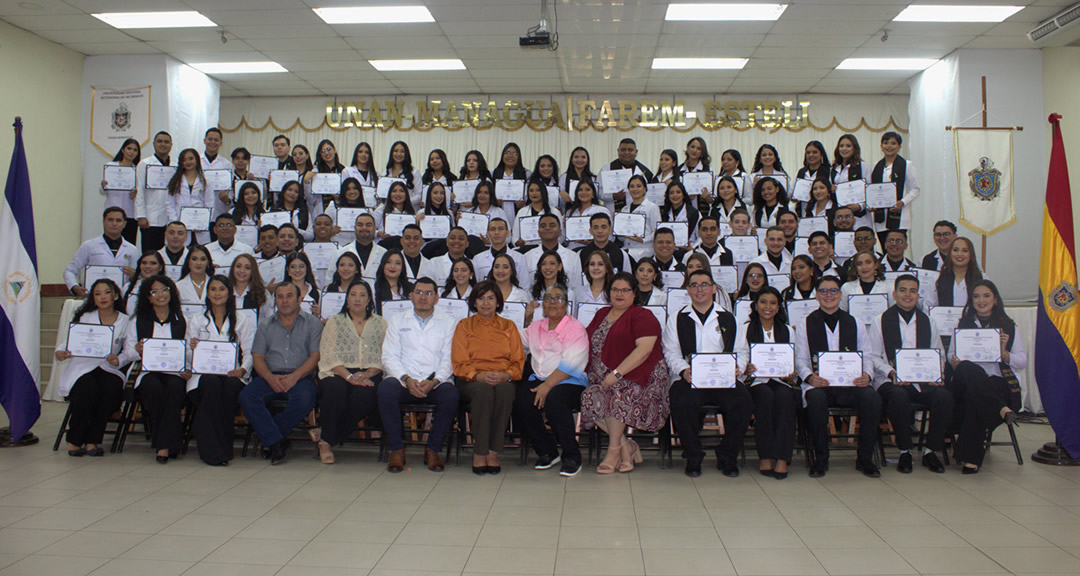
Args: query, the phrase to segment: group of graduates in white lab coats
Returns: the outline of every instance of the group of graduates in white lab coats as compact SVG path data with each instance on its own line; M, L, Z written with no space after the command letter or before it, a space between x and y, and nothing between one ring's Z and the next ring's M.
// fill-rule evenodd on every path
M832 162L818 140L806 145L803 166L790 178L772 145L760 147L748 172L737 150L725 150L715 170L703 138L688 141L682 163L674 150L663 150L655 173L638 160L636 143L627 137L619 143L617 158L593 173L588 149L574 148L565 172L545 153L527 170L517 144L506 144L493 171L479 151L468 152L456 176L442 150L432 150L423 172L415 168L407 142L394 142L384 170L377 169L370 145L357 144L346 167L329 139L320 142L314 155L280 135L272 141L273 157L254 158L242 147L223 157L221 131L213 127L205 133L204 151L182 150L171 178L147 177L148 166L172 166L170 135L155 134L153 155L141 160L138 142L126 141L110 165L135 168L134 190L116 190L105 180L104 234L84 242L63 274L70 291L87 301L74 322L114 325L117 349L106 359L73 358L61 386L84 430L68 436L70 452L98 453L107 409L119 400L101 381L122 378L121 367L139 359L139 342L152 336L237 341L249 357L238 364L236 387L251 377L250 339L257 326L275 315L273 288L285 282L298 286L303 312L323 321L342 310L349 286L360 279L370 284L376 315L409 311L408 296L417 278L434 279L445 311L461 319L470 312L464 304L478 280L494 281L506 305L503 314L522 329L544 314L540 303L548 287L567 285L571 311L585 326L606 304L613 274L630 271L637 282L637 304L648 307L664 325L665 354L672 369L672 418L684 448L688 475L699 475L704 454L696 437L701 403L718 404L725 423L725 440L717 450L719 469L731 476L747 425L755 421L762 472L783 479L792 457L796 405L806 406L814 477L828 470L828 406L857 407L862 422L857 465L866 475L880 474L872 456L882 409L895 429L901 472L911 472L913 406L929 407L931 426L921 463L938 473L948 431L960 431L956 452L968 473L982 464L975 437L1006 418L1014 418L1016 373L1027 360L995 287L981 274L972 244L947 220L934 226L935 249L917 265L906 257L911 204L920 193L914 166L899 155L901 136L890 131L880 139L884 158L872 167L862 159L857 139L848 133L838 140ZM1002 363L958 362L943 350L956 326L994 327L1002 332ZM691 354L739 352L739 380L733 389L694 388L686 371ZM946 366L941 383L899 383L891 367L900 348L938 349ZM862 351L865 374L852 386L831 386L816 374L817 353L829 350ZM748 343L793 343L796 351L792 374L770 379L752 374ZM836 185L857 180L895 184L896 204L888 208L837 204ZM175 409L184 399L159 386L142 400L150 413ZM219 460L231 459L231 444L217 424L200 426L198 443L216 434ZM161 425L153 432L166 457L174 454L180 431ZM178 299L151 289L143 282L163 274L175 282ZM855 318L848 305L867 295L882 295L878 306ZM232 187L212 191L207 170L231 170ZM338 194L325 193L319 174L339 175ZM76 400L99 396L98 408L74 410ZM148 372L139 379L164 380L178 375ZM197 390L205 376L188 379L184 390ZM186 208L207 209L198 221L187 217ZM151 318L155 299L168 320ZM86 379L98 382L84 391L76 383ZM141 234L142 254L134 245L136 230Z

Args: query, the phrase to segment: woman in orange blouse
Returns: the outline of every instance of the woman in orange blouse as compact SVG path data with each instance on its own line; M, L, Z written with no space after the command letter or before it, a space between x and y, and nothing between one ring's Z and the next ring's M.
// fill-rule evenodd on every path
M471 405L471 429L473 440L473 472L478 475L501 473L499 461L515 396L515 381L522 379L525 356L520 334L514 323L497 315L502 311L504 302L500 291L492 281L486 281L476 285L469 298L469 305L474 314L458 323L452 345L452 360L456 382L462 400Z

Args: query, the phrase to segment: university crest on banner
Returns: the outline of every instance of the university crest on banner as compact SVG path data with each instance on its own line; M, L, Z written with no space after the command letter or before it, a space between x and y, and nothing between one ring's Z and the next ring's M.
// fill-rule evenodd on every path
M966 128L953 128L956 157L957 188L960 201L960 219L964 225L983 235L990 236L1016 222L1013 187L1012 130L1002 130Z
M990 158L982 157L979 162L979 167L968 172L969 180L969 189L979 200L991 201L998 197L1000 193L1000 182L1001 172L994 167L994 163Z
M91 143L109 157L113 156L125 140L133 138L143 146L150 141L150 119L151 86L123 88L110 88L93 86L91 108Z

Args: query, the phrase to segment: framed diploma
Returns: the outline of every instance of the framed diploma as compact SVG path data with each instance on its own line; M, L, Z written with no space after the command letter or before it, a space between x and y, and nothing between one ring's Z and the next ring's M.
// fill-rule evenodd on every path
M378 200L376 193L376 187L372 186L361 186L361 190L365 205L368 206L377 206Z
M758 227L756 230L756 237L758 241L758 247L760 253L765 253L767 250L766 238L767 236L767 227Z
M818 356L818 376L828 381L829 387L854 386L854 381L863 374L862 352L820 352Z
M188 230L197 231L206 231L210 229L211 215L211 208L187 206L181 208L179 220L184 223Z
M129 167L113 165L105 165L103 172L103 179L106 183L105 190L126 191L130 191L136 189L135 167Z
M363 214L368 214L371 212L367 208L351 207L337 208L337 225L344 231L354 231L357 218Z
M470 313L467 299L440 298L436 304L435 308L445 313L456 320L460 321L468 317Z
M896 184L892 182L887 183L879 183L866 185L865 195L867 208L876 209L884 209L891 208L897 203L896 192Z
M792 256L807 255L809 256L809 239L804 237L797 237L795 241L795 247Z
M936 283L940 273L935 270L915 268L909 271L914 273L919 281L919 295L920 299L926 298L928 294L936 290Z
M866 200L866 181L860 179L836 184L836 191L835 193L838 205L864 204Z
M284 211L278 211L276 212L264 212L260 217L260 226L273 225L271 226L279 227L284 224L291 222L291 213Z
M714 265L710 267L713 280L723 292L730 294L738 291L739 283L737 271L737 267L733 265L729 266L718 266Z
M644 215L640 214L619 212L615 214L613 230L616 236L636 236L640 238L645 238L645 231L646 219Z
M845 260L851 257L857 252L854 243L854 231L838 231L834 233L834 252L838 260Z
M446 215L426 215L419 223L421 229L423 238L427 240L444 239L448 236L451 228L450 216Z
M520 329L524 329L525 323L526 302L520 302L508 301L504 303L503 311L498 315L511 321Z
M243 186L250 183L256 186L259 191L260 197L265 201L266 197L265 192L265 184L263 180L238 180L232 183L234 200L239 205L244 201L240 197L240 191Z
M236 227L236 233L235 240L254 248L258 246L258 227L253 225L240 225Z
M577 313L576 317L582 325L588 327L599 310L607 306L606 304L588 303L579 303L577 306Z
M192 352L192 372L196 374L209 374L224 375L238 367L239 351L238 344L234 342L226 342L205 340L199 342Z
M325 292L321 295L320 302L320 317L323 319L328 319L332 316L341 312L346 302L347 293L341 292Z
M912 275L912 272L908 271L885 271L884 274L886 280L894 283L900 277L906 275Z
M735 376L737 365L735 354L717 353L699 353L691 356L691 380L694 388L733 388L735 384Z
M84 272L84 288L90 290L94 283L101 278L112 280L122 292L126 282L126 276L121 266L90 265L85 267Z
M204 314L206 310L205 304L197 302L186 302L181 304L182 314L189 323L193 319Z
M761 179L767 177L776 180L785 191L789 189L788 178L785 174L781 173L776 173L768 175L761 175Z
M558 205L559 200L561 197L561 192L558 186L545 186L548 194L549 202L552 206Z
M165 268L165 272L166 276L173 280L174 282L179 281L182 275L182 265L172 265L166 264Z
M590 230L590 216L574 216L566 218L565 225L565 232L567 240L572 241L588 241L593 239Z
M290 181L299 181L299 171L295 170L275 170L270 171L269 180L269 190L272 192L281 192L285 184Z
M267 285L285 280L285 257L278 256L268 260L264 260L258 264L260 275L264 282Z
M485 214L462 211L459 216L457 224L467 231L469 235L480 237L486 237L490 216Z
M616 193L626 190L628 182L633 175L633 169L620 169L616 170L601 170L600 175L603 196L610 198Z
M525 181L513 179L500 179L495 181L495 194L496 198L502 201L519 202L524 201L525 197Z
M732 253L733 260L736 262L749 262L758 256L759 252L759 245L757 236L729 236L724 239L724 247Z
M805 318L811 313L819 308L818 302L814 298L803 300L793 300L786 303L788 322L791 326L803 330Z
M943 379L941 355L938 349L897 349L895 357L895 369L897 379L904 382L923 383L940 383Z
M386 200L391 186L396 182L400 182L408 187L405 179L401 178L383 177L378 180L376 191L376 199Z
M657 230L664 228L672 230L674 235L674 239L676 246L689 246L689 225L685 222L659 222L655 225Z
M666 325L667 317L666 310L666 306L652 305L645 305L643 307L652 313L659 323L662 329Z
M401 313L412 313L413 307L411 300L404 299L406 300L389 300L381 303L382 316L386 319Z
M767 274L768 285L780 291L784 290L790 286L790 276L786 274Z
M691 301L687 290L679 288L672 288L667 291L667 301L666 306L668 314L671 315L675 314L684 307L690 304Z
M827 233L828 231L828 221L826 217L808 217L799 221L797 235L801 237L808 237L813 233L819 231Z
M963 312L963 307L957 306L935 306L930 308L929 317L938 330L939 334L946 335L952 334L956 329Z
M750 347L750 362L756 369L753 377L782 379L795 372L794 357L794 345L789 343L752 343Z
M145 186L149 189L158 189L163 190L168 189L169 182L176 172L177 166L147 165L146 182Z
M264 179L268 179L272 171L277 170L279 166L279 162L276 157L266 156L252 155L249 164L249 171L258 178Z
M313 305L315 304L314 300L308 299L306 298L300 302L300 309L307 314L311 314L313 309ZM276 311L276 305L275 308Z
M384 214L385 218L383 224L383 230L385 234L392 236L400 236L407 225L416 224L416 217L411 214Z
M471 203L477 186L481 180L458 180L453 183L452 188L452 192L457 203Z
M152 372L182 372L186 366L186 342L181 339L165 339L151 338L143 341L142 364L144 370Z
M681 181L686 190L687 195L696 196L704 192L707 193L713 189L713 172L687 172L681 176Z
M114 327L106 325L73 323L69 325L66 350L74 357L81 357L103 359L109 356L112 352Z
M538 227L539 225L540 216L522 217L518 222L519 226L519 230L518 230L520 239L526 242L537 242L540 240Z
M318 173L313 176L311 190L313 195L338 195L341 191L341 173Z
M856 319L868 326L872 321L876 317L888 309L888 297L884 294L859 294L848 296L848 312Z
M335 258L338 248L336 244L332 242L309 242L304 245L303 250L309 259L313 268L320 270L326 270L330 269L336 265Z
M970 328L954 330L953 343L955 349L955 356L962 361L970 361L978 363L996 363L1001 361L1000 330L995 328Z
M663 206L666 195L667 184L661 183L652 183L647 185L646 199L650 200L658 206Z
M813 180L802 178L796 179L796 181L792 190L791 199L802 202L810 202Z
M206 170L203 172L208 190L216 191L229 190L233 188L233 174L232 170L224 169L215 169L211 170Z
M663 270L665 271L660 271L660 273L664 286L668 288L676 288L682 286L685 279L685 273L677 270Z

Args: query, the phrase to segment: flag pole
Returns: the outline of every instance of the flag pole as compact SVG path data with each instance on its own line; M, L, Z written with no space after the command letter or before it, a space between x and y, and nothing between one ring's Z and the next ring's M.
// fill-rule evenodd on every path
M982 109L981 113L982 127L984 129L988 128L987 91L986 76L981 76L981 95ZM987 252L987 235L981 234L981 252L980 261L984 272L988 269Z

